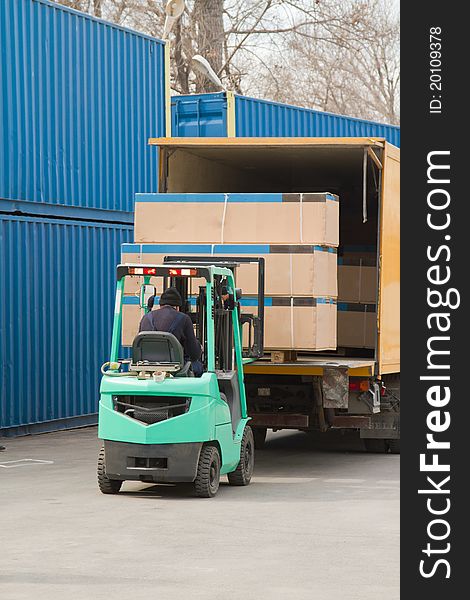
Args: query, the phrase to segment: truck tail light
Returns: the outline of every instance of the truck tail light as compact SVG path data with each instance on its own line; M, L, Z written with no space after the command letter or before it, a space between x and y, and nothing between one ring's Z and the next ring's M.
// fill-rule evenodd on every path
M369 390L370 386L368 378L364 380L350 380L349 385L349 390L352 391L364 392Z

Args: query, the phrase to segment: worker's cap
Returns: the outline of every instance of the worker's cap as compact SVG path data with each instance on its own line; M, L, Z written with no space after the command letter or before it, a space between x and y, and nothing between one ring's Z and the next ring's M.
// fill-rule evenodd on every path
M176 306L181 307L183 303L181 295L175 287L170 287L164 291L160 297L160 302L159 300L160 305L165 305Z

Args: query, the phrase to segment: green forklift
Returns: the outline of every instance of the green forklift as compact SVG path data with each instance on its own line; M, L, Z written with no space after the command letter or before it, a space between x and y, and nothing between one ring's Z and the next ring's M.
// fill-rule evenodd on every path
M255 360L262 354L264 284L259 291L260 308L257 315L240 315L239 304L241 293L235 286L236 261L230 262L204 258L166 257L164 265L119 264L117 268L117 286L110 360L103 365L100 391L98 436L104 442L99 454L97 474L99 490L105 494L117 494L126 480L156 483L191 482L197 497L212 497L217 493L221 475L226 474L230 485L243 486L250 484L254 466L254 441L248 418L243 371L243 362ZM170 286L177 287L183 298L183 310L190 315L202 350L203 374L195 377L180 343L171 333L148 331L138 333L133 342L130 358L119 358L123 307L124 283L127 277L142 277L140 300L142 312L146 311L148 296L156 296L155 282L161 291ZM250 331L248 350L242 350L242 326L247 323ZM243 261L259 262L260 279L264 278L264 259L241 257Z

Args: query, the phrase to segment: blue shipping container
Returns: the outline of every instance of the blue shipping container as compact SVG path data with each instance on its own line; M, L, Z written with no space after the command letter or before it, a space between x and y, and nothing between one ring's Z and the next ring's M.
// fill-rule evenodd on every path
M383 137L396 146L400 147L400 127L309 109L222 92L218 93L172 97L172 136L177 137L350 137Z
M2 295L0 306L0 436L46 431L96 422L99 393L100 366L109 356L114 308L115 268L120 258L121 244L132 241L132 226L51 219L42 219L0 215L0 288Z
M54 213L54 206L83 207L88 209L132 211L134 192L156 191L158 175L157 150L147 145L148 137L165 135L165 43L44 0L0 0L0 36L2 51L0 66L0 207L3 199L42 202L42 214ZM96 218L116 220L104 212Z

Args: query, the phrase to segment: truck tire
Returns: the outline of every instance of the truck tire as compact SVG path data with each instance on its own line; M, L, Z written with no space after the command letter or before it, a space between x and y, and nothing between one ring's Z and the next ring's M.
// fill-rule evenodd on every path
M195 496L207 498L214 497L218 490L220 482L220 477L221 461L219 452L216 446L208 445L202 448L198 462L197 473L194 483Z
M399 438L397 439L391 439L387 440L388 442L389 449L392 454L400 454L400 440Z
M266 439L267 433L267 428L261 427L256 427L252 429L254 440L254 445L255 449L260 449L264 447Z
M372 453L386 453L388 450L388 445L387 440L383 439L373 438L365 438L364 441L365 447L367 452Z
M241 442L240 455L240 460L236 470L228 474L228 480L230 485L235 486L245 486L250 483L254 467L254 454L255 444L253 432L250 426L246 425Z
M101 447L98 458L97 474L98 486L100 490L103 494L116 494L119 492L123 482L120 480L113 480L108 478L106 474L105 459L105 452L104 447Z

